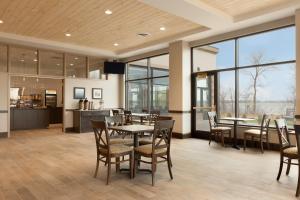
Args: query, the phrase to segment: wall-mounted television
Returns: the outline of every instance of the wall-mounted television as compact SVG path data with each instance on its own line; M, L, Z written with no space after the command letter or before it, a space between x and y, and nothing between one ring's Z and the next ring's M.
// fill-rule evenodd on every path
M110 62L106 61L108 62L104 62L104 73L107 74L124 74L125 72L125 63L119 62Z

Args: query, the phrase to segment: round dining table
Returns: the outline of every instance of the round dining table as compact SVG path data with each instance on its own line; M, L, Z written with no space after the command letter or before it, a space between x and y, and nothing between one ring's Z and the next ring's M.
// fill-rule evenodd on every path
M234 139L232 147L238 150L240 150L240 148L237 144L237 128L238 122L245 121L252 121L256 119L248 118L232 117L224 117L226 118L222 118L219 120L229 121L233 121L234 125L233 123L234 131L234 137L233 137Z

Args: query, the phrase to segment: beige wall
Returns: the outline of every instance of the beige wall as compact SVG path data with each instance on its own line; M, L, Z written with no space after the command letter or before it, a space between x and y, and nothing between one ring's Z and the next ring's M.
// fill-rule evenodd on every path
M73 87L85 87L85 95L89 101L93 101L95 108L99 106L99 100L92 100L92 88L103 88L103 102L104 100L103 108L118 108L123 104L120 100L120 96L122 93L120 86L120 75L109 75L107 80L99 80L81 79L65 78L65 90L64 101L65 105L64 110L64 128L68 128L73 127L73 111L69 111L67 110L78 109L78 99L73 99Z
M174 132L182 134L187 134L191 133L191 112L190 114L191 101L191 52L188 43L181 41L176 41L178 42L171 43L169 47L169 62L170 66L169 71L170 76L169 77L169 109L174 119L175 119Z
M296 115L300 115L300 10L297 10L295 15L296 31ZM300 123L300 119L297 119L297 122Z
M9 133L9 112L8 107L9 101L8 103L9 93L9 77L7 73L1 73L0 71L0 133Z

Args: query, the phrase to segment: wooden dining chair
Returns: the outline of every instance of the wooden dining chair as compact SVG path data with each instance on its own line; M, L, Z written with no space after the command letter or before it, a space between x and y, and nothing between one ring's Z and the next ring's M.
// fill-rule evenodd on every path
M220 138L223 146L225 146L224 137L226 135L228 136L231 141L231 132L232 128L231 127L221 126L218 123L216 112L212 111L207 113L208 115L210 129L209 140L209 146L210 144L213 136L214 137L216 142L217 139L216 138Z
M145 145L137 147L134 150L135 154L134 175L135 176L138 161L139 162L150 164L151 164L152 183L153 187L155 183L155 176L156 168L158 163L167 162L170 178L173 179L173 176L171 166L170 150L172 134L174 124L174 120L164 120L162 121L157 121L155 125L153 136L152 144ZM144 160L143 157L152 159L150 160L152 161Z
M150 111L149 120L149 125L154 125L157 120L158 120L160 115L160 111L158 110L152 110Z
M270 120L271 120L268 115L264 114L263 115L262 120L259 129L249 129L245 131L244 132L244 150L246 150L246 146L248 137L251 137L251 141L259 141L262 154L264 151L263 143L266 142L268 150L270 148L269 145L269 128Z
M296 146L291 144L290 139L290 133L288 130L287 124L285 119L276 119L275 122L280 148L280 162L279 169L277 177L277 181L279 181L282 172L283 166L283 164L287 164L286 173L286 175L289 175L291 165L298 165L299 170L300 170L298 162L292 162L295 160L299 161L299 156L298 149ZM299 187L298 185L296 195L297 197L299 194ZM299 139L298 137L296 133L297 144ZM298 175L298 184L299 186L299 173Z
M131 138L126 138L126 133L120 131L116 131L112 130L110 133L110 138L111 144L122 144L126 145L133 146L133 139ZM108 127L117 126L123 126L123 119L121 115L118 115L114 116L106 116L105 118L106 124L107 122Z
M297 149L297 156L298 162L295 164L298 164L298 179L297 184L296 195L294 196L298 197L300 192L300 148L297 148L298 147L300 147L300 125L294 125L296 139L297 145L298 146L293 148L295 149L296 147Z
M134 152L132 148L128 146L120 144L111 144L109 133L107 127L107 123L104 121L91 121L94 132L96 144L97 155L97 159L96 168L94 176L96 178L98 173L99 163L100 161L105 163L108 167L106 184L108 185L110 181L111 169L111 164L116 164L116 171L119 171L120 167L120 163L126 162L129 161L130 165L130 178L134 177L133 176ZM129 159L124 159L124 157L129 155ZM115 158L115 162L112 161L113 158ZM120 161L121 156L123 159L121 160Z
M113 109L112 112L113 116L120 115L120 110L116 109Z

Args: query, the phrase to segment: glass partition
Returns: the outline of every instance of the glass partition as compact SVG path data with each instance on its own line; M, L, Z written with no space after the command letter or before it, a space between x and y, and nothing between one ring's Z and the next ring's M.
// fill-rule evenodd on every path
M0 72L6 72L8 71L7 64L7 46L5 45L1 45L0 43Z
M37 50L35 49L31 49L20 47L12 47L14 46L10 47L10 71L11 73L30 74L36 75L37 73L38 61L37 54Z
M78 78L87 78L86 69L87 69L86 65L87 67L86 57L84 56L74 55L70 54L66 54L66 75L67 77Z
M50 51L41 50L40 52L39 50L40 62L40 74L42 75L59 76L63 76L64 71L63 70L63 53L61 53Z
M89 58L89 78L94 79L102 79L103 72L104 66L104 61L98 58L90 57Z

